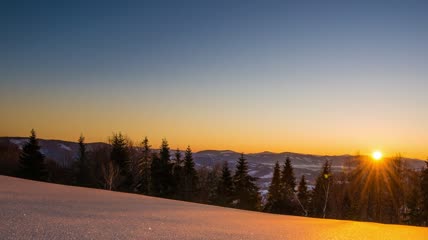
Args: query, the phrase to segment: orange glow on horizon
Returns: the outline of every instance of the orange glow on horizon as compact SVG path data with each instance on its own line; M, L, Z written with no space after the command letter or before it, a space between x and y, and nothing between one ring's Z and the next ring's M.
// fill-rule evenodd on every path
M347 154L354 155L358 152L362 155L369 156L374 161L374 153L371 149L378 144L367 142L360 142L355 139L344 139L341 141L334 140L334 136L317 137L309 134L271 134L273 135L261 134L259 130L254 136L249 133L237 134L231 130L227 134L223 131L212 132L209 130L200 130L198 135L191 131L187 135L185 131L173 131L173 129L167 129L159 133L152 129L146 132L140 131L131 131L131 128L119 130L87 129L76 130L71 128L59 129L42 126L34 128L38 138L45 139L53 139L77 142L78 137L83 134L86 143L99 142L103 142L107 143L110 136L114 133L120 132L131 140L136 147L141 143L145 136L147 136L153 148L158 148L163 138L167 139L171 149L185 149L189 144L194 152L205 150L229 150L237 152L242 152L246 154L267 151L275 153L290 152L305 154L324 155L343 155ZM398 145L387 141L379 147L383 150L381 153L381 159L387 158L386 154L402 153L403 157L416 158L423 160L426 159L426 153L415 148L411 149L404 145ZM29 137L31 128L30 126L29 130L0 132L0 136L19 137ZM20 134L12 134L17 131Z

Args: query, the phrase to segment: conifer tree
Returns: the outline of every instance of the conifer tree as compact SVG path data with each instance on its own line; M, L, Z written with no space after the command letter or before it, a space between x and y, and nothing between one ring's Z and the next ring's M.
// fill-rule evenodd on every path
M256 179L248 174L248 165L243 153L241 157L239 158L235 173L233 178L235 190L235 198L237 201L236 207L238 208L250 210L258 210L260 207L260 195L258 191L259 189L255 183Z
M81 135L78 140L78 147L79 145L78 156L75 165L76 184L80 186L87 186L89 183L89 168L87 160L87 154L86 145L84 142L85 139L83 135Z
M281 185L281 181L280 166L278 162L276 162L274 169L273 176L268 191L267 202L265 207L265 211L275 213L281 213L282 209L282 202Z
M127 147L127 142L124 136L120 133L116 134L113 134L112 139L111 137L110 142L112 147L111 154L111 159L119 166L121 173L121 174L126 172L128 161L129 163L129 153Z
M164 196L166 191L163 187L161 179L162 178L164 174L163 173L164 166L162 165L160 161L159 154L158 154L154 152L152 154L151 168L150 166L151 171L151 175L150 180L151 178L150 184L151 182L150 191L150 195L157 196Z
M151 150L151 146L147 137L145 137L142 143L142 148L141 157L139 163L139 175L140 173L139 183L137 184L137 188L140 192L144 194L149 194L150 192L151 180L151 169L150 171L151 163L151 156L152 158Z
M132 187L133 183L133 179L129 167L130 159L129 152L127 146L128 143L124 136L120 133L114 134L110 140L111 145L112 149L110 155L110 157L113 163L113 167L118 166L119 170L120 179L118 185L118 189L122 191L130 191Z
M179 148L178 147L175 153L175 165L179 167L183 167L184 165L184 160L182 158L181 152Z
M289 157L287 157L283 168L281 174L281 183L282 203L283 213L289 214L293 214L296 210L297 206L295 199L295 192L296 182L294 174L294 171Z
M170 150L169 145L166 139L163 139L160 149L159 156L154 153L151 166L152 194L156 196L163 197L171 197L174 193L174 189L171 163L170 162Z
M184 194L185 196L184 190L185 186L184 181L184 161L182 157L181 151L177 148L176 152L175 153L175 160L173 166L172 172L176 189L175 198L179 199L184 200Z
M185 153L184 164L184 200L191 200L195 198L197 191L198 182L198 178L197 173L195 169L195 164L193 160L192 151L190 147L191 146L188 146Z
M222 168L221 175L221 177L217 184L215 197L214 202L214 203L219 205L222 206L230 207L232 203L233 199L234 190L233 186L233 182L232 175L229 169L227 161L224 161Z
M283 185L283 187L290 191L295 192L296 182L295 176L294 175L294 171L289 157L287 157L281 174L281 181Z
M328 160L327 160L323 166L323 167L316 181L315 187L313 191L312 198L312 209L313 215L317 217L321 217L325 218L327 213L327 205L329 198L330 192L330 188L332 181L332 177L330 164Z
M297 198L298 198L302 211L301 211L305 217L306 216L308 215L308 208L309 198L309 194L305 177L305 175L302 175L301 179L298 186Z
M46 164L44 155L40 151L40 147L38 143L34 129L31 130L31 135L28 142L24 146L21 154L19 160L19 176L29 179L34 180L46 180L47 176Z

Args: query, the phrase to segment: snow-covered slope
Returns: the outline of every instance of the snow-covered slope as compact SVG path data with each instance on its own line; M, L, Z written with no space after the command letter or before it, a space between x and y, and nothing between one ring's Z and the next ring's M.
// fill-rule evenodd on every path
M363 239L378 240L428 239L428 228L346 221L317 219L260 213L156 198L138 195L59 185L0 176L0 239L9 239L148 239L152 240L171 239L204 239L209 240L218 239L279 240L283 239L322 240L330 239L341 240L354 240Z

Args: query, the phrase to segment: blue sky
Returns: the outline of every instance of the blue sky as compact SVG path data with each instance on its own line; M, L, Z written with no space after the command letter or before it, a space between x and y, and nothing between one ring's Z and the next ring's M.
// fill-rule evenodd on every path
M260 150L313 152L318 153L347 153L360 150L369 151L373 148L382 148L391 153L399 152L420 157L428 155L422 143L428 140L420 131L428 132L427 90L428 56L428 4L423 1L263 1L92 1L40 1L2 1L0 28L2 32L0 40L0 107L9 113L0 128L0 135L28 135L29 128L36 128L40 136L73 140L82 132L92 141L104 140L111 132L122 131L137 140L148 134L156 141L165 136L178 146L190 144L198 148L229 148L249 152ZM31 114L31 122L22 120L27 114Z

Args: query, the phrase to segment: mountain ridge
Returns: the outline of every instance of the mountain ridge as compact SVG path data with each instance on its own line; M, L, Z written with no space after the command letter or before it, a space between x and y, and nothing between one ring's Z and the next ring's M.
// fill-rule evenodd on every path
M294 155L300 155L318 157L356 157L356 155L348 154L317 154L297 152L284 151L280 152L267 151L257 152L245 152L237 151L229 149L218 149L220 150L212 149L206 149L194 152L194 153L217 152L229 152L235 154L253 155L267 154L278 155L287 155L285 154ZM78 144L78 142L59 139L50 139L38 138L38 140L45 141L59 142L71 144ZM1 136L0 141L17 139L22 140L26 140L30 138L26 137L19 137ZM109 143L103 142L88 142L87 144L88 146L93 145L110 145ZM417 158L403 157L404 160L427 161L426 160ZM368 157L368 155L360 155L363 157ZM388 159L394 157L385 157ZM139 145L134 147L139 148ZM176 150L170 149L174 152ZM153 150L159 150L154 148ZM185 152L182 149L181 152Z

